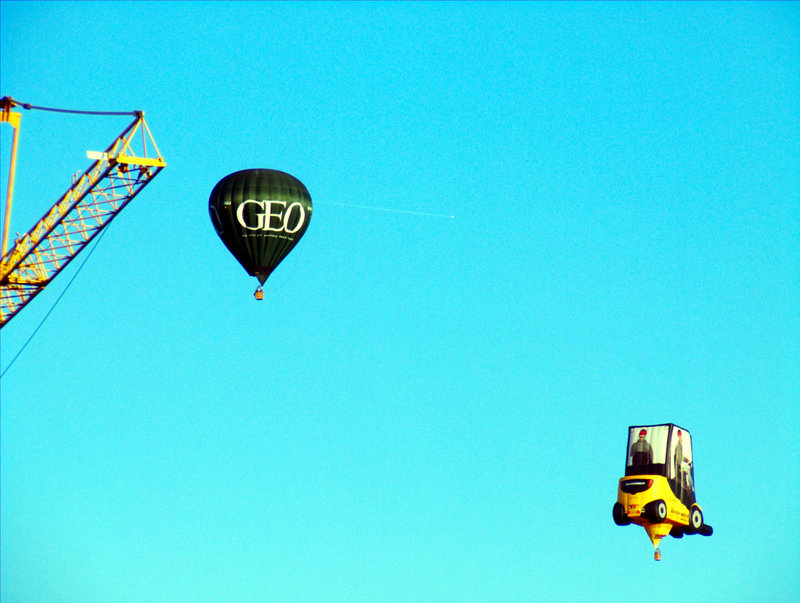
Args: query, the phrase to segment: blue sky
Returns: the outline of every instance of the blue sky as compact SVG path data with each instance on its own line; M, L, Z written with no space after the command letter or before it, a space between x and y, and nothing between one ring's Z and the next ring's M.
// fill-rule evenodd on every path
M76 274L83 255L2 330L2 599L15 602L342 601L422 602L619 601L646 593L651 601L792 601L800 587L797 502L800 383L800 5L793 3L303 3L3 2L0 6L1 93L33 105L100 111L142 110L168 166L119 216L27 347L11 362ZM630 424L674 422L692 431L698 501L716 534L666 541L658 564L643 529L615 526L610 518ZM227 252L207 218L208 195L227 173L253 167L281 169L302 180L314 200L314 216L304 238L266 283L263 303L252 300L256 283ZM88 164L84 151L105 149L129 119L23 112L12 230L25 233ZM10 128L2 126L3 190L5 194Z

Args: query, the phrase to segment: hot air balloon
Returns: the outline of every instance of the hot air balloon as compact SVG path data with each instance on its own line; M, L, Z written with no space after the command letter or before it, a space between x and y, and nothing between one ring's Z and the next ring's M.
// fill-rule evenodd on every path
M619 480L617 499L612 511L614 522L618 525L638 524L645 529L655 548L655 560L661 560L659 544L667 534L680 539L686 534L712 535L713 528L705 523L702 510L696 502L693 467L693 456L691 436L687 430L671 424L630 426L628 432L625 476Z
M272 272L298 242L305 232L311 219L312 202L306 187L296 178L284 172L270 169L249 169L236 172L222 178L212 190L209 201L209 211L212 223L224 244L247 272L258 279L259 285L255 295L258 300L263 298L262 286Z

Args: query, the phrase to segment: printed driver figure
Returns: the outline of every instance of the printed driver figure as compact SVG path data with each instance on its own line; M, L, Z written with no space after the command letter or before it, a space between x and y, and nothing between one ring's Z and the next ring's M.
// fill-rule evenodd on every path
M652 464L653 460L653 454L651 446L645 439L647 433L646 429L642 429L639 433L638 439L631 447L630 453L632 458L632 465L635 466Z

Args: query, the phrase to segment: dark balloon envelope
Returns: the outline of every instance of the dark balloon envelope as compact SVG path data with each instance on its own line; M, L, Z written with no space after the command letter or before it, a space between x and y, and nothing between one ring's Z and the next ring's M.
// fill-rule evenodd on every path
M306 187L296 178L284 172L270 169L249 169L230 174L219 181L212 191L209 201L209 211L212 222L224 244L249 274L256 277L262 285L277 266L294 247L306 231L311 218L312 202Z

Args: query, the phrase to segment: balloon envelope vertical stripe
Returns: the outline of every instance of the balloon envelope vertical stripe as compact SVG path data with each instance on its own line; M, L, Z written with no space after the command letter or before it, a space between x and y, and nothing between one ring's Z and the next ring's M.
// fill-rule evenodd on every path
M249 169L233 173L220 180L212 191L209 201L209 212L213 225L224 244L249 274L256 277L262 285L272 272L294 247L306 231L311 218L312 202L307 189L298 179L284 172L270 169Z

